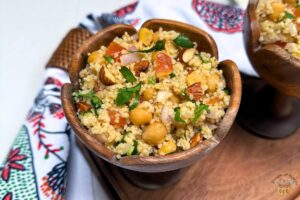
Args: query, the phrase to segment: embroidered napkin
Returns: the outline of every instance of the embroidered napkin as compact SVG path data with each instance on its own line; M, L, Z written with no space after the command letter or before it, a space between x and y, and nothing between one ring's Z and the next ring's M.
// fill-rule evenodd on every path
M75 38L72 42L57 49L58 53L48 64L48 69L46 70L45 83L42 87L16 139L6 160L0 167L0 198L5 200L16 199L64 199L64 195L66 191L67 170L70 145L72 145L76 148L74 141L70 141L70 128L64 116L61 105L60 94L61 86L68 81L67 73L62 69L50 67L58 67L67 69L67 65L74 50L74 47L82 42L79 38ZM117 23L123 23L130 24L138 28L148 19L153 18L164 18L176 20L188 23L203 29L213 36L217 43L219 50L220 60L227 59L235 60L238 65L240 70L248 74L256 75L249 63L243 47L242 36L242 20L244 12L242 9L235 7L202 0L179 0L175 1L171 0L144 0L133 3L110 14L90 14L81 22L79 26L93 33L107 26ZM91 186L87 184L82 184L83 180L78 178L93 176L87 167L85 170L80 170L81 175L76 175L72 184L73 188L80 188L80 194L75 190L70 189L68 196L69 199L92 199L93 195L78 197L85 193ZM71 165L72 168L79 168L78 164ZM68 47L73 50L67 51L64 47ZM78 155L80 151L75 151Z

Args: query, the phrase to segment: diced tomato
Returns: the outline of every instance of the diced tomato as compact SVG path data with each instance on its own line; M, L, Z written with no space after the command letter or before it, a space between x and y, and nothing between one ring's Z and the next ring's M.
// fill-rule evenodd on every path
M213 97L207 102L209 105L213 105L220 102L220 99L217 97Z
M155 69L156 71L156 75L158 78L162 78L167 76L170 75L173 71L173 67L172 60L169 56L162 52L158 52L153 55Z
M120 61L121 53L121 51L125 49L126 48L124 48L120 45L115 42L111 42L107 48L106 53L104 53L108 56L109 56L113 57L116 61Z
M110 124L114 126L121 127L123 127L126 123L126 118L120 117L120 113L116 111L112 111L108 110L108 112L110 119Z
M191 95L193 96L193 100L198 101L200 101L202 99L203 95L201 85L201 83L195 83L193 84L186 88L188 89L186 91L189 97Z
M79 109L80 112L85 112L91 109L91 106L88 104L84 102L79 102L76 104L78 109Z
M300 8L295 8L294 12L294 16L297 18L300 17Z

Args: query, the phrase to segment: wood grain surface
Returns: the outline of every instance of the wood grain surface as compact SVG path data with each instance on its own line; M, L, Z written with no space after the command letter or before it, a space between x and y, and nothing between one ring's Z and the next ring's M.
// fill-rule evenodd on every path
M91 165L97 174L99 174L99 170L104 172L106 178L118 194L121 199L200 199L227 200L240 199L244 200L263 199L269 199L273 200L282 199L299 199L298 195L300 191L300 129L294 134L284 139L276 140L262 138L251 134L235 123L227 137L212 152L201 159L189 168L187 172L179 182L169 187L158 190L146 190L138 188L127 181L116 167L109 165L83 148L84 155L89 159ZM297 183L291 187L288 195L281 195L278 191L278 185L272 182L278 176L285 173L289 174L296 179Z

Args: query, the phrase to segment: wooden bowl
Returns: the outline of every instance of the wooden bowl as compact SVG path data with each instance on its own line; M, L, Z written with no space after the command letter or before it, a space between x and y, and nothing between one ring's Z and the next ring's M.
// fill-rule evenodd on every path
M71 84L64 84L62 91L62 101L65 114L68 121L79 139L84 145L98 156L111 163L122 168L140 172L165 172L183 168L191 164L217 146L226 135L234 121L239 107L241 95L241 81L239 72L235 63L229 60L221 61L218 67L223 70L227 85L232 90L230 104L225 115L217 128L214 138L207 140L188 150L164 156L151 156L147 157L133 156L123 157L118 160L113 152L105 147L105 145L99 142L89 134L87 130L80 122L76 114L76 109L72 99L72 93L73 89L78 89L79 85L79 71L86 66L85 58L88 53L98 49L103 45L108 45L116 36L120 36L127 32L132 35L137 32L132 26L121 24L108 27L99 32L87 40L78 50L73 57L70 65L69 72ZM212 37L205 32L193 26L170 20L154 19L146 22L141 26L147 27L153 30L158 30L160 26L167 30L174 30L182 33L189 37L192 41L198 42L198 49L209 53L218 58L218 53L216 44Z
M300 60L296 58L289 53L278 45L274 44L261 45L259 42L260 31L259 24L255 12L258 0L250 0L248 6L244 19L244 40L248 56L253 66L259 75L264 79L272 86L281 92L287 95L294 96L300 98Z

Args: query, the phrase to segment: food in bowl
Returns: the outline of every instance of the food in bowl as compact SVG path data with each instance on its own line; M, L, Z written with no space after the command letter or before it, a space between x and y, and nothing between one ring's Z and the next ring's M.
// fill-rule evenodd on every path
M189 149L208 139L212 138L217 127L225 113L230 101L230 90L226 86L226 82L223 76L223 72L217 68L218 62L216 58L207 53L197 51L197 44L181 33L160 29L155 31L142 27L136 36L126 33L121 37L117 37L107 46L101 46L100 49L89 53L87 59L87 65L79 72L80 80L79 89L73 92L73 96L77 109L77 114L81 122L87 129L90 135L106 145L112 151L117 154L117 158L134 155L144 156L159 155L165 155Z
M260 32L259 42L263 44L277 44L282 47L288 52L296 58L300 58L300 36L299 32L300 28L300 5L297 0L259 0L256 9L256 16L259 22Z

